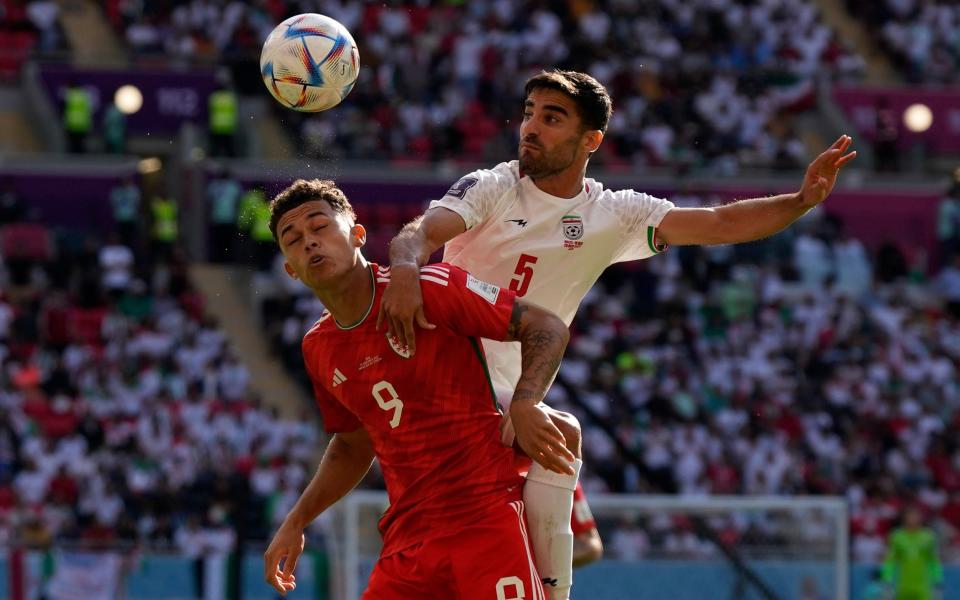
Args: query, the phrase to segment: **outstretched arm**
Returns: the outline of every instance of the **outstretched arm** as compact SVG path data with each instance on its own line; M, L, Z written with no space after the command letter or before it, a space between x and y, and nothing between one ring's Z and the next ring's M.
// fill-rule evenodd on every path
M389 335L396 335L410 350L411 355L415 353L414 319L418 326L431 329L435 326L425 319L419 281L419 267L427 263L431 255L448 241L466 230L466 226L461 216L445 207L435 207L404 226L390 244L391 280L384 292L377 319L377 330L385 321Z
M521 345L521 374L515 389L510 409L510 414L519 445L528 455L549 470L572 475L574 471L571 465L575 457L566 447L564 436L552 422L546 412L538 405L543 399L559 368L566 345L569 339L569 331L565 323L554 314L534 304L516 298L506 339L519 341Z
M370 468L374 455L372 443L366 430L360 429L351 433L336 433L329 443L316 473L278 530L264 555L265 581L283 595L295 587L294 570L304 547L304 529L320 514L345 495L359 483ZM280 561L284 563L281 571Z
M770 197L743 200L715 208L675 208L669 211L658 226L658 236L661 241L673 245L707 245L749 242L771 236L786 228L810 210L824 201L833 189L840 169L856 157L856 152L846 153L853 140L845 134L808 166L801 188L798 192Z

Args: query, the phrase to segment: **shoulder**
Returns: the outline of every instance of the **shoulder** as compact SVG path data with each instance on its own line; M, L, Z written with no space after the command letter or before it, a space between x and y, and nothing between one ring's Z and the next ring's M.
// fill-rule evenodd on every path
M455 277L457 272L461 269L447 263L435 263L426 265L420 268L420 274L421 286L424 287L423 283L427 283L442 287L447 287L451 280L451 276Z
M612 190L603 188L601 184L588 179L588 183L596 185L596 189L589 192L590 198L599 206L624 219L634 215L634 219L637 213L646 214L652 212L666 211L674 206L672 202L646 193L630 189Z
M517 184L521 178L517 161L502 162L491 169L479 169L466 174L459 179L445 195L461 198L470 190L474 188L482 193L494 193L498 191L504 191Z
M311 351L321 344L323 340L329 332L333 321L331 314L325 310L320 317L305 335L302 340L302 348L305 355L308 351Z

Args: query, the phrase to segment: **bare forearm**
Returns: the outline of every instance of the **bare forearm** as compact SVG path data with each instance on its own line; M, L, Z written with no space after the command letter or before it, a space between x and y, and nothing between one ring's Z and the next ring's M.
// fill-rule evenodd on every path
M673 208L664 216L657 230L659 241L672 245L711 245L749 242L768 237L786 228L810 210L811 205L802 201L802 196L798 193L742 200L714 208Z
M569 330L560 319L538 307L533 309L536 314L534 318L522 319L521 314L531 310L531 305L516 303L512 320L520 325L515 330L515 338L521 343L521 374L514 393L513 401L531 401L535 403L541 401L558 371L566 345L569 339Z
M803 204L800 194L792 193L769 197L742 200L714 209L720 221L717 234L723 237L723 241L715 243L740 243L754 241L771 236L785 229L809 211L811 207Z
M431 247L421 226L424 217L420 217L405 225L390 243L389 250L390 261L392 266L403 265L412 265L421 266L426 264L429 260L430 256L435 249Z
M363 478L370 468L373 458L372 450L352 447L335 435L326 449L316 473L286 518L300 528L304 528L319 515L354 488Z

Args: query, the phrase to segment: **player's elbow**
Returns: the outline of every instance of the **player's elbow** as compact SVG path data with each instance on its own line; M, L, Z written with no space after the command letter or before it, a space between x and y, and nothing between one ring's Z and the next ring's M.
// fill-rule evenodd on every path
M578 535L575 544L574 567L581 567L601 560L604 553L603 545L598 533L595 529L582 533Z
M599 561L602 559L604 552L602 541L599 535L592 535L588 543L587 550L585 554L585 564L588 564Z
M560 317L552 312L541 308L539 318L541 328L548 331L558 339L564 349L569 341L570 335L569 328Z
M565 350L570 338L570 332L568 327L557 315L550 313L549 315L550 327L560 339L563 347Z

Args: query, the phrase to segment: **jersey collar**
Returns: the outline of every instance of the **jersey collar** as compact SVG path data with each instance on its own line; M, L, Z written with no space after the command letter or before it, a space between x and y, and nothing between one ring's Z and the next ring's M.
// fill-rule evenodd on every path
M529 177L525 177L521 180L521 184L526 186L526 192L532 196L544 201L552 204L566 206L572 204L576 204L582 201L587 197L588 189L586 180L584 180L583 185L579 193L575 196L571 198L562 198L547 193L538 188L533 180Z

